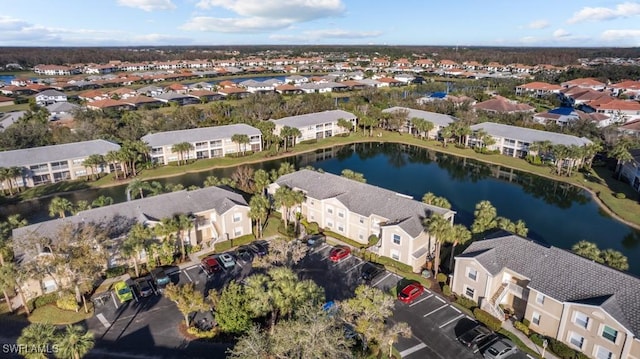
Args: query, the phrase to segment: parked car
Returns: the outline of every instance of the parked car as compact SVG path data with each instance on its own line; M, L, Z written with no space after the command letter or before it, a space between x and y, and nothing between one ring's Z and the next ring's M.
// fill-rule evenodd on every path
M459 342L470 349L474 349L480 347L484 344L487 344L489 340L494 339L495 335L491 330L482 325L478 325L474 327L463 333L457 338Z
M408 304L412 302L424 292L424 288L421 283L416 282L412 282L405 286L398 294L398 299L403 302Z
M331 261L336 262L337 262L349 256L351 252L351 250L348 246L342 245L336 245L330 252L330 253L329 257Z
M163 268L154 268L151 272L151 276L155 284L159 290L163 289L165 287L170 283L170 279L169 277Z
M306 244L310 247L314 247L320 245L326 241L326 237L324 234L318 233L320 234L314 234L306 235L306 236L302 238L302 242Z
M121 303L123 303L129 301L133 299L133 294L130 287L129 286L126 282L122 281L121 281L114 284L114 291L117 297Z
M507 338L501 338L493 342L482 351L483 357L487 359L503 359L508 357L517 352L518 350L513 342Z
M134 281L134 283L136 291L139 297L148 297L155 293L152 286L149 282L147 278L140 278Z
M235 252L236 257L246 262L250 262L252 261L254 257L254 253L248 245L245 245L238 247Z
M262 257L268 254L268 245L266 241L253 241L249 246L250 249L257 255L261 257Z
M201 266L204 271L209 275L210 275L222 269L222 268L215 256L210 256L203 258L201 261Z
M233 268L235 265L235 260L233 256L229 253L223 253L218 256L219 263L220 262L224 268Z
M374 278L385 271L385 267L383 265L371 262L365 262L362 267L361 270L361 279L365 282L369 282Z

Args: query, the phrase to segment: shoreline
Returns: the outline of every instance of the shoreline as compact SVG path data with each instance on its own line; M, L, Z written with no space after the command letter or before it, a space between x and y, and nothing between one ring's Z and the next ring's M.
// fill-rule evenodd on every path
M511 169L538 176L548 179L569 184L577 187L588 192L590 196L607 215L620 222L630 227L640 231L640 225L624 219L608 206L599 196L597 191L578 182L571 181L563 177L540 173L517 167L511 166L486 158L492 155L471 155L450 151L439 142L420 140L421 143L400 138L388 138L389 133L385 131L383 136L376 137L353 135L338 143L328 144L317 143L309 148L297 151L295 150L270 157L264 157L235 163L209 166L205 168L189 169L180 172L141 178L135 178L144 181L174 177L190 173L194 173L253 164L290 157L336 146L375 142L382 143L394 143L414 146L458 157L476 160L484 163ZM134 179L129 179L120 181L97 185L84 189L54 193L21 201L16 203L27 202L59 195L90 190L114 187L130 183ZM408 139L417 139L408 135ZM498 154L494 156L505 156ZM603 180L598 175L598 179ZM401 135L397 137L405 137Z

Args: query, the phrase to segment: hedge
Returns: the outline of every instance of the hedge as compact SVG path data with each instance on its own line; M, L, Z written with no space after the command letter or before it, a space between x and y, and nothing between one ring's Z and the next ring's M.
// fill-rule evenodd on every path
M473 311L474 309L478 308L478 304L473 300L465 297L459 296L454 301L463 307Z
M368 244L364 244L348 238L332 231L324 231L323 233L327 236L335 238L353 247L360 249L366 248Z
M498 331L502 326L502 322L498 319L494 317L489 313L479 308L475 308L473 311L474 317L480 322L493 331Z
M57 292L55 292L51 293L45 294L29 300L27 304L29 308L32 312L34 309L42 307L46 305L53 304L58 300L59 296Z
M214 244L214 248L215 252L223 252L227 251L233 247L248 244L255 240L254 234L248 234L237 238L224 241L220 242Z
M546 337L542 335L537 333L533 333L530 338L534 343L540 346L543 346L543 341L546 339L548 342L548 350L552 352L562 359L588 359L588 356L578 351L574 350L565 344L555 339L550 337Z
M56 306L61 309L64 310L73 311L77 312L80 308L77 302L74 294L70 293L65 293L65 294L59 297L56 301Z

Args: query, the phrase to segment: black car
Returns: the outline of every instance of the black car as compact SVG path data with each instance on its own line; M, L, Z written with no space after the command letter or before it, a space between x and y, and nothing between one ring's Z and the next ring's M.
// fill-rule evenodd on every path
M249 245L242 245L236 249L234 256L238 259L240 259L246 262L251 262L253 259L255 253L254 252L250 247Z
M264 256L268 254L268 246L266 241L253 241L249 246L250 249L257 255L261 257Z
M135 286L136 294L140 297L147 297L151 296L154 292L152 286L147 279L148 278L140 278L135 281Z
M167 286L171 281L169 277L163 268L154 268L151 272L151 276L154 282L158 289L161 289Z
M385 267L383 265L371 262L365 262L362 267L361 272L361 279L366 282L369 282L378 275L385 271Z
M457 340L465 346L471 349L475 349L483 345L483 344L487 344L490 340L494 339L495 335L491 330L481 325L477 325L459 336Z
M326 238L327 237L323 234L310 234L302 238L302 242L306 244L310 247L314 247L319 245L325 242Z

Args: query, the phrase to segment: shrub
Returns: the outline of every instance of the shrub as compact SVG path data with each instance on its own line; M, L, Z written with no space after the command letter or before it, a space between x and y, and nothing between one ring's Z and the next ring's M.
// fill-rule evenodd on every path
M56 303L57 300L59 296L57 292L53 292L55 293L51 293L45 294L40 296L29 300L27 304L29 308L31 311L37 308L38 308L51 304Z
M440 273L437 274L436 279L438 283L442 283L440 284L446 283L448 278L446 274L440 272Z
M529 327L522 322L518 321L514 322L514 327L518 330L522 332L529 337L530 331Z
M449 285L444 285L442 289L443 295L447 296L451 296L452 294L452 293L451 289Z
M536 165L543 165L541 157L536 155L527 155L525 158L526 161L531 164Z
M424 281L422 283L424 287L424 288L429 289L432 287L432 281L428 280Z
M473 300L462 296L458 296L455 301L455 302L468 309L473 311L474 309L478 307L477 303Z
M211 339L215 337L218 333L217 327L210 330L202 330L196 327L191 327L187 328L187 333L201 339Z
M215 252L223 252L228 250L233 247L247 244L255 240L255 236L252 234L248 234L240 237L220 242L214 244L214 248Z
M530 321L528 319L524 318L523 320L522 318L522 323L527 327L531 326L530 325Z
M311 140L307 140L299 142L297 143L299 144L316 144L318 142L317 139L309 139Z
M537 346L542 346L545 339L548 341L548 350L552 352L562 359L586 359L590 357L578 351L576 351L569 347L565 344L553 338L547 337L537 333L531 333L530 338Z
M126 273L128 269L126 265L119 265L121 266L117 266L109 268L105 271L105 277L108 278L114 278L122 275Z
M74 295L71 293L65 293L56 300L56 306L61 309L66 310L73 311L77 312L79 310L79 306Z
M479 308L474 308L473 313L476 319L483 324L488 328L493 331L497 331L502 327L502 322L487 312Z
M283 235L287 237L294 237L295 235L295 224L290 222L288 223L286 229L283 222L282 221L278 227L278 232Z
M615 197L618 199L625 199L626 197L626 195L624 193L620 192L619 192L615 194Z
M318 223L316 222L308 222L308 221L304 219L300 222L304 227L305 229L307 234L315 234L319 233L320 229Z
M405 272L411 273L413 269L411 266L394 260L393 259L388 257L381 256L372 261L385 265L385 267L391 267L395 268L400 271Z
M379 241L379 237L373 234L368 237L368 243L369 247L375 246Z
M530 336L531 341L535 343L535 344L539 346L543 346L543 342L545 338L545 337L537 333L532 333Z

